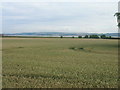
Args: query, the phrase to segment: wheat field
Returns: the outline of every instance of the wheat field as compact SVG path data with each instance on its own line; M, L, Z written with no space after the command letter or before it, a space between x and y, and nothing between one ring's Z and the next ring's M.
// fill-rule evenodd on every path
M2 41L2 74L3 72L2 82L3 88L116 88L118 84L117 85L118 79L118 40L102 39L88 39L66 38L3 38Z

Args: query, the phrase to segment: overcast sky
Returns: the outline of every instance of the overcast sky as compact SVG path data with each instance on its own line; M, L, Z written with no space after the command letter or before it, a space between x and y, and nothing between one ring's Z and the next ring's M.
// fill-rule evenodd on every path
M23 0L1 0L1 2L118 2L120 0L25 0L27 1Z
M115 16L114 18L114 13L117 12L117 2L9 2L10 3L6 2L2 3L2 5L3 10L2 13L2 19L3 19L2 23L3 29L3 33L11 33L30 32L91 32L100 33L117 32L117 25Z

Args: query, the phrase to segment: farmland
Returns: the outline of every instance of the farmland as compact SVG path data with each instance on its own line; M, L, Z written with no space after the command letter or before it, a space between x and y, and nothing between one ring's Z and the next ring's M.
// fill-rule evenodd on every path
M2 69L3 75L3 80L2 82L3 88L101 88L99 87L106 88L116 88L117 86L118 74L118 40L102 39L88 39L66 38L3 38L2 58L3 70Z

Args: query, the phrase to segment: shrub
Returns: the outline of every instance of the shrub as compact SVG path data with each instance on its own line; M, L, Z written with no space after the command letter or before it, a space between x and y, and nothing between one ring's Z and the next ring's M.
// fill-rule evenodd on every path
M74 38L74 36L71 37Z
M106 38L106 35L101 35L101 38L104 39Z
M63 38L63 36L60 36L60 38Z
M78 38L82 38L82 36L78 36Z
M111 39L113 37L110 36L108 37L105 38L107 39Z
M108 37L105 35L101 35L101 38L104 39L111 39L113 37L109 36Z
M96 38L96 39L100 37L97 35L90 35L89 39L90 38Z
M87 36L86 34L84 38L89 38L88 34Z

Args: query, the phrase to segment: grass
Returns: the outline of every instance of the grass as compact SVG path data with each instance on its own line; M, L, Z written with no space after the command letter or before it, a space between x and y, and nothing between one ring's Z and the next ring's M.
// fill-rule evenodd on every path
M8 38L3 38L3 50L2 48L3 54L3 80L2 82L3 88L102 88L115 88L117 87L118 75L118 42L117 40L93 39L85 39L59 38Z

